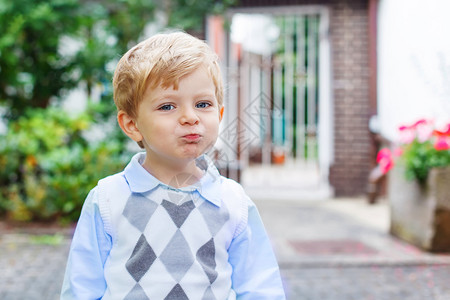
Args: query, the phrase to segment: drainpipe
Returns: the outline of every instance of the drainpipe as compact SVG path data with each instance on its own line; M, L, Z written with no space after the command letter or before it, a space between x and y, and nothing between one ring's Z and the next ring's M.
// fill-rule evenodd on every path
M368 0L368 17L369 57L369 114L370 118L369 123L370 147L369 151L370 157L370 170L367 185L367 194L369 203L372 204L376 202L377 198L380 194L385 194L385 176L379 172L376 159L378 150L383 146L383 140L380 131L377 115L377 21L379 0Z
M368 17L369 29L368 27L369 35L369 73L369 98L370 116L377 115L377 20L378 4L379 0L368 0Z

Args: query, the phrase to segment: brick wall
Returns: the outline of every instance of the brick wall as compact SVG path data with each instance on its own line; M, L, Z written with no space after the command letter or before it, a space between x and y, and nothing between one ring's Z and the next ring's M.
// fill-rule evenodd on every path
M334 188L336 196L353 196L365 193L368 173L371 165L371 142L368 129L368 122L370 115L369 92L369 51L368 22L368 0L286 0L282 1L270 0L241 0L239 6L243 7L289 5L327 5L331 10L330 33L332 53L334 112L334 162L330 170L330 182Z
M367 176L370 166L370 140L368 128L368 120L370 116L369 97L368 16L367 1L337 1L333 8L331 20L331 34L333 69L334 114L335 132L334 140L335 159L330 171L330 182L334 187L337 196L344 195L354 195L364 193L366 189Z

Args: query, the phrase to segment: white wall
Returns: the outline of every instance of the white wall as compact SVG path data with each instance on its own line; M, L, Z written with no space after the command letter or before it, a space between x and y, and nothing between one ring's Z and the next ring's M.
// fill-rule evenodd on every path
M435 119L438 123L450 121L450 0L380 0L378 26L378 106L380 126L382 134L391 139L395 140L398 126L412 123L421 118L428 118Z

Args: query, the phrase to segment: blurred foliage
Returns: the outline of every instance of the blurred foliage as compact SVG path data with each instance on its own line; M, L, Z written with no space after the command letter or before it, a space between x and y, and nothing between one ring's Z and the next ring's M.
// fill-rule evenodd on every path
M67 221L76 220L88 191L95 186L99 179L122 170L130 155L126 150L126 137L116 125L107 135L92 143L88 133L99 127L101 132L115 121L115 108L112 101L111 78L116 62L122 54L144 37L146 26L158 20L156 28L168 26L198 33L203 28L205 15L211 13L221 13L235 1L231 0L218 1L214 0L94 0L90 1L76 0L0 0L0 108L8 128L6 133L0 136L0 215L16 220L54 220ZM68 92L76 87L85 86L88 97L93 98L94 85L101 85L104 91L99 102L89 101L88 110L76 117L57 108Z
M220 1L214 0L172 0L170 1L161 1L163 9L168 17L168 26L180 28L196 32L200 32L204 27L204 16L208 14L221 14L229 7L230 7L238 2L237 0L224 0Z
M419 183L424 184L426 181L429 173L432 168L446 167L450 167L450 149L436 149L435 145L433 140L420 141L416 138L410 143L403 146L403 151L402 158L406 168L406 178L410 180L418 180Z
M82 82L86 83L88 95L90 95L93 85L110 81L111 71L107 65L116 60L142 37L146 25L156 20L156 10L166 13L166 26L195 31L203 28L205 14L222 12L235 1L231 0L218 1L180 0L161 1L155 0L95 0L91 1L71 0L0 0L0 84L0 103L6 106L8 110L7 119L15 119L22 115L25 109L31 107L47 108L52 99L56 99Z
M62 244L64 240L64 235L57 233L58 234L50 235L34 235L30 236L31 241L33 244L42 245L54 246L58 246Z
M31 107L47 107L53 97L61 96L61 93L75 87L82 81L87 82L88 94L94 82L102 82L111 78L106 69L107 64L126 50L128 43L138 39L146 23L152 20L155 6L152 0L108 1L91 1L82 3L77 0L0 0L0 29L2 33L0 37L0 102L6 104L9 119L14 119L23 114L24 110Z
M75 63L69 58L63 58L58 52L59 38L63 35L75 34L77 28L75 15L76 7L76 2L71 0L50 1L19 0L15 1L0 0L0 29L2 33L0 37L0 100L7 103L11 110L10 114L17 116L22 109L28 105L39 107L46 107L51 96L56 95L62 87L74 87L76 80L68 76Z
M129 156L124 153L123 144L109 136L94 143L88 143L87 136L93 123L89 115L84 113L74 117L57 108L27 110L26 114L10 124L8 131L5 135L1 136L0 153L0 184L2 188L0 192L0 214L6 215L11 219L20 221L37 220L45 221L50 220L76 220L88 191L95 186L99 179L122 170Z

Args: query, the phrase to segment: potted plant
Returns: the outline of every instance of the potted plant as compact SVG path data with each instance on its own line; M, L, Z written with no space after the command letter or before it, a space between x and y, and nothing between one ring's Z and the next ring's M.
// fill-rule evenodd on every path
M388 175L388 194L391 216L390 233L425 250L433 252L450 252L450 123L439 127L429 120L420 120L411 125L399 127L400 139L398 146L392 151L386 148L380 150L377 158L380 170Z

